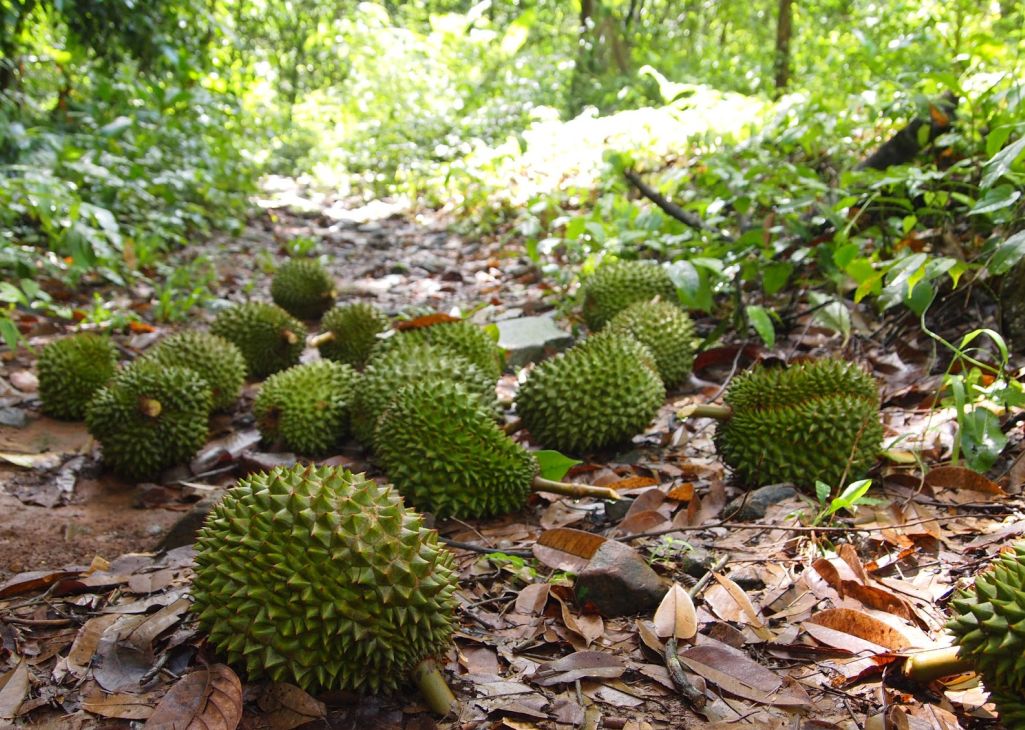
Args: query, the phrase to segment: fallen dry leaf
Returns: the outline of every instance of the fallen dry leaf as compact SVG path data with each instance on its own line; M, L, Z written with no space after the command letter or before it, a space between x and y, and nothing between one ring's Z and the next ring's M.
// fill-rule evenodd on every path
M99 694L85 697L82 706L86 711L105 717L130 720L141 720L149 718L153 713L160 693L132 694L121 693L109 695Z
M28 667L25 661L19 661L16 667L0 675L0 720L13 720L18 714L19 709L28 693L30 683Z
M288 730L325 717L327 713L326 705L295 685L284 683L270 683L261 695L257 703L263 714L260 721L272 730Z
M533 679L542 686L565 683L587 678L614 678L622 675L626 668L621 658L613 655L595 651L579 651L554 661L541 664L534 674Z
M691 639L697 632L697 619L696 610L690 595L678 583L674 583L667 592L655 613L654 618L655 633L658 637L665 638L672 636L678 639Z
M242 687L238 676L225 664L216 664L209 667L195 670L178 681L168 692L154 710L144 726L147 730L234 730L242 718Z
M534 556L543 564L550 568L577 573L587 566L590 559L606 539L595 534L571 528L562 527L544 531L532 548Z

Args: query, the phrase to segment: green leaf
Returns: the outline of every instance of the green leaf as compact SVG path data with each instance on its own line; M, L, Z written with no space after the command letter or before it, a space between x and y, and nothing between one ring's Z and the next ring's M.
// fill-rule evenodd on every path
M824 505L828 499L832 489L830 485L816 479L815 486L816 495L820 504Z
M996 462L1000 454L1008 442L1007 436L1002 432L999 419L986 408L977 407L965 414L964 419L959 419L959 432L961 445L967 466L975 471L984 472L989 470Z
M817 308L814 318L818 323L841 334L846 342L849 337L852 329L850 314L846 306L840 301L835 298L812 290L808 295L810 305Z
M0 335L9 349L14 350L22 338L21 334L13 321L7 315L0 316Z
M572 467L583 462L573 459L553 450L540 450L532 453L540 466L540 477L555 481L561 480Z
M975 204L969 211L969 215L979 215L991 213L1011 206L1021 198L1022 193L1009 184L1004 184L988 190Z
M794 265L789 262L773 262L764 267L762 275L762 282L765 293L771 295L776 293L782 289L787 283L793 271Z
M763 307L759 305L748 305L745 310L749 322L761 338L767 347L772 348L776 340L774 327L770 316L767 310Z
M923 281L919 281L913 288L905 302L906 306L914 312L919 318L925 312L934 300L936 293L935 289L930 283Z
M983 166L983 177L979 187L989 189L999 179L1008 173L1019 156L1025 153L1025 136L1024 136L993 155Z
M999 275L1006 273L1025 255L1025 229L1011 236L998 246L989 264L989 269L992 274Z

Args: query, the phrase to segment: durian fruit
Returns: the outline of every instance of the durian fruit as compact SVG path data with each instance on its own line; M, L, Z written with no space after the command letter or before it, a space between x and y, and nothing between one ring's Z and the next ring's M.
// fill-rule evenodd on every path
M434 513L439 517L475 518L498 515L520 509L525 503L539 466L532 455L507 436L496 423L492 414L481 405L480 397L461 384L437 377L418 380L400 389L378 421L374 439L375 451L391 481L415 509Z
M199 374L211 388L214 410L226 410L235 404L241 392L246 373L246 363L238 347L224 338L207 332L195 331L183 331L166 337L159 342L155 348L144 356L168 366L181 366L190 368Z
M639 261L615 261L599 266L591 276L584 281L581 287L583 295L582 313L589 328L593 331L598 331L612 318L631 304L640 301L649 301L657 296L667 303L677 302L676 288L665 269L655 262Z
M516 410L534 440L548 448L575 453L581 453L624 442L644 430L654 417L665 398L665 389L654 367L654 359L650 352L633 338L613 333L604 333L592 337L535 367L520 387L516 400Z
M382 312L370 304L359 302L331 309L322 319L322 326L325 331L313 339L311 343L319 348L321 357L350 365L358 370L362 370L368 361L372 349L377 342L377 335L388 330L390 323L389 318Z
M679 385L690 375L694 359L695 349L694 327L690 317L676 305L657 299L633 303L613 317L607 325L608 331L629 335L647 347L654 357L659 375L668 390Z
M498 409L495 381L466 359L433 345L421 344L416 346L397 348L371 360L366 367L356 395L352 413L352 430L357 439L366 446L374 446L374 432L378 419L401 388L417 380L439 377L463 384L472 393L479 399L484 409L497 415Z
M251 302L223 310L216 317L211 327L211 332L228 340L237 346L245 359L249 376L256 378L262 378L297 364L304 348L307 331L304 325L283 309L273 304Z
M272 280L271 295L274 303L299 319L317 319L332 306L336 295L335 286L331 278L320 262L314 259L290 259L279 267Z
M467 359L495 381L501 376L504 359L503 351L485 329L465 320L445 321L425 326L403 326L407 323L400 323L393 335L383 338L379 338L370 357L376 356L397 347L402 348L423 343L435 345Z
M86 413L86 424L89 431L102 445L103 460L119 473L129 478L140 479L151 477L168 467L189 459L204 445L208 430L208 419L212 404L211 391L206 382L194 370L176 366L168 366L153 360L141 359L118 372L107 386L99 390L89 404Z
M105 385L115 373L117 365L117 355L115 347L108 338L92 333L80 333L53 341L44 347L37 362L38 388L44 412L57 418L69 420L78 420L84 417L87 405L98 389Z
M359 376L350 366L327 359L295 366L271 376L263 383L254 403L254 412L257 424L264 439L273 442L280 438L288 449L304 454L322 454L349 434L350 410Z
M876 381L855 363L831 359L824 359L780 368L757 367L736 377L729 385L724 398L726 406L697 406L691 415L723 418L717 427L714 439L719 455L743 483L752 486L789 482L802 486L813 486L817 480L836 487L842 477L857 478L875 462L880 450L883 433L879 412L880 398Z
M421 516L403 506L399 493L337 467L294 466L251 475L239 481L212 511L197 538L192 605L213 646L233 664L245 667L250 677L293 683L310 692L331 689L375 691L397 687L422 661L446 652L450 644L457 579L451 554L439 545L435 531L425 529Z

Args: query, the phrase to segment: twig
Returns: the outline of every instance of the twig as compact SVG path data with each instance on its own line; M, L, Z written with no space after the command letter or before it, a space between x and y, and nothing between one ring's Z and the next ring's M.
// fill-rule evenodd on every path
M439 537L440 541L447 546L455 548L483 554L488 554L499 553L519 557L529 558L533 557L533 552L524 550L514 550L498 548L492 548L465 542L453 540L445 537Z
M709 570L707 570L697 582L688 590L688 593L693 599L703 587L709 583L712 578L714 573L719 573L729 560L728 555L722 555Z
M688 679L684 673L677 651L677 641L675 635L667 640L665 650L665 665L674 683L683 697L693 706L698 709L704 706L705 702L704 694L695 687Z
M719 236L727 242L733 242L733 237L723 231L716 231L706 224L701 218L670 201L645 183L637 173L632 170L625 170L624 175L641 193L669 216L694 229L708 232Z
M721 527L730 529L749 530L780 530L803 533L869 533L892 529L897 529L946 520L949 517L932 517L905 523L898 525L883 525L871 527L793 526L762 523L734 523L723 521L697 526L686 526L667 528L654 531L619 536L615 539L620 541L659 536L676 532L692 532Z

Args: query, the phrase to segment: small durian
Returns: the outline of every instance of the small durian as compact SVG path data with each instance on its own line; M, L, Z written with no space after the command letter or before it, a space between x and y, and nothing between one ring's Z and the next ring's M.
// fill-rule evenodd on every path
M374 438L375 450L390 480L415 509L434 513L439 517L477 518L500 515L520 509L525 503L539 469L535 458L505 434L495 421L492 413L482 407L479 396L467 390L465 386L442 378L426 378L401 388L379 419Z
M631 337L609 332L587 338L582 343L539 364L527 376L516 397L516 410L534 440L547 448L574 453L582 453L624 442L644 430L656 415L665 398L665 389L655 369L654 358L646 348Z
M418 380L439 376L462 384L480 400L483 408L497 415L498 407L495 381L466 359L433 345L421 344L384 353L368 363L357 391L352 413L352 430L357 439L366 446L373 446L374 432L378 419L400 388Z
M334 308L325 314L322 320L323 333L314 339L322 357L349 365L360 371L364 368L377 341L377 335L387 331L390 325L389 317L370 304L360 302Z
M322 454L349 435L350 411L359 376L350 366L329 360L323 360L295 366L270 376L262 385L254 403L254 413L257 425L264 439L271 442L280 439L288 449L303 454Z
M271 286L271 295L274 303L299 319L317 319L332 306L336 295L335 286L331 278L320 262L314 259L290 259L280 266L274 275Z
M87 405L98 389L108 383L115 373L117 365L117 352L109 338L92 333L80 333L51 342L44 347L37 361L38 390L44 412L59 419L78 420L84 418Z
M879 412L880 398L876 381L854 363L831 359L824 359L781 368L757 367L736 377L729 385L724 398L727 407L717 416L714 411L721 406L699 407L694 414L721 417L714 439L718 454L743 483L752 486L789 482L802 486L813 486L817 480L835 487L844 475L849 479L860 477L875 461L880 451L883 433Z
M583 296L582 314L591 331L598 331L616 315L637 301L649 301L657 296L667 303L675 303L677 299L676 288L665 268L655 262L641 261L619 261L602 264L581 285Z
M216 317L211 327L211 332L228 340L237 346L245 359L249 377L262 378L297 364L304 348L307 331L304 325L283 309L273 304L257 302L250 302L223 310Z
M211 512L197 538L192 607L212 646L232 664L246 668L249 677L292 683L310 692L333 689L369 691L392 689L404 682L419 663L446 652L450 645L458 581L451 554L439 545L436 532L424 528L422 516L404 507L398 492L337 467L295 466L252 475L240 480Z
M424 343L435 345L457 355L464 357L486 374L496 380L501 376L504 359L503 351L485 329L465 320L446 320L424 326L415 326L416 322L428 318L421 318L410 323L399 323L394 333L387 337L379 338L373 350L371 358L395 348L402 348Z
M204 379L191 369L163 364L152 360L141 359L118 372L107 385L98 391L87 407L86 424L89 432L102 446L103 460L121 475L135 479L152 477L164 469L189 459L204 445L208 431L208 419L212 404L211 390Z
M145 358L154 360L164 365L188 367L198 373L210 386L213 399L213 411L227 410L237 401L244 383L246 372L246 363L238 347L224 338L208 332L194 331L183 331L169 336L161 340L152 351L146 353Z
M654 357L659 375L667 389L674 388L686 380L692 369L695 352L694 328L690 316L676 305L656 299L649 301L635 302L612 318L606 327L608 331L631 336L649 349Z

